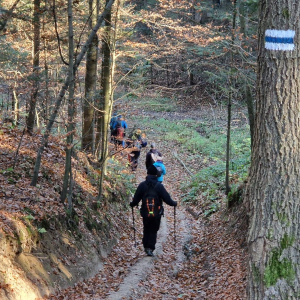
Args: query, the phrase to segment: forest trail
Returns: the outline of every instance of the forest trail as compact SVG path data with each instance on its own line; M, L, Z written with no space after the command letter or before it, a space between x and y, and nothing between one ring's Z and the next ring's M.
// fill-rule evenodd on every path
M87 300L152 299L176 299L182 290L182 286L172 284L172 280L176 277L186 258L183 251L186 244L191 240L189 224L192 220L185 212L184 208L179 204L176 210L176 245L174 234L174 208L169 206L165 205L165 217L162 218L161 226L159 231L157 244L154 253L154 257L148 257L144 252L142 244L142 224L138 209L134 209L135 219L136 236L137 248L135 245L132 223L132 216L130 211L128 222L128 227L124 229L123 235L111 253L105 260L103 269L99 271L97 275L83 282L79 282L76 286L60 292L55 295L51 295L48 299L83 299ZM164 153L166 170L172 170L170 177L165 176L164 185L175 201L179 201L177 192L180 182L176 180L184 173L184 170L179 166L172 166L172 157L161 148L161 152ZM137 171L136 170L137 185L146 178L145 158L147 149L143 149L141 155Z
M184 211L180 205L176 208L176 222L174 223L174 208L165 205L165 216L162 220L159 232L158 233L158 241L154 252L155 256L153 257L147 257L146 254L135 263L130 269L128 274L120 285L118 291L112 292L106 299L110 300L123 299L142 299L151 295L152 288L148 289L143 283L147 283L147 278L150 274L155 273L161 263L164 263L164 257L170 257L173 259L165 262L169 266L166 270L174 276L176 276L177 271L180 267L180 265L185 259L183 251L185 243L190 240L187 218ZM146 151L142 151L142 152L136 175L138 184L139 183L144 180L146 175L146 169L144 165ZM184 172L181 168L176 169L169 163L170 159L169 154L158 146L158 150L159 148L165 158L165 164L167 171L172 169L177 174ZM166 174L164 181L164 185L168 191L178 189L180 182L177 182L177 186L174 188ZM140 250L142 250L141 239L141 235L140 235L137 242L139 245ZM170 193L175 201L179 201L178 197L173 195L175 193ZM138 231L142 231L141 222L137 225L139 226ZM161 290L162 286L155 285L155 289L160 288ZM176 226L176 233L174 236L174 225ZM168 292L166 289L166 296Z
M224 207L214 214L207 218L200 213L197 207L189 207L181 202L179 188L181 183L189 174L174 155L174 151L184 156L174 144L170 144L158 139L158 134L154 131L147 135L148 147L142 150L136 176L137 184L144 180L146 175L145 160L146 153L152 141L156 142L157 147L162 153L167 172L164 178L164 185L174 200L179 201L179 205L176 209L176 246L174 242L174 208L165 205L165 215L159 233L157 248L154 252L154 257L147 257L143 250L141 241L142 237L142 225L138 210L134 209L137 247L134 247L134 241L131 211L128 211L127 226L121 228L122 234L113 250L103 262L103 269L94 277L79 283L74 287L63 291L55 296L50 296L50 299L119 300L147 300L160 299L164 300L191 299L199 300L224 299L246 299L246 262L247 252L242 243L244 239L243 233L238 235L230 223L230 218ZM196 116L200 112L194 112Z

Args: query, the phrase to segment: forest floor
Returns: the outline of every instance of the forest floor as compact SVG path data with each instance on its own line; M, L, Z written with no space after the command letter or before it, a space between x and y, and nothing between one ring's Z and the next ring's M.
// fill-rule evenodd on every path
M201 207L189 206L181 202L179 188L181 183L181 179L190 176L186 169L174 155L177 146L167 143L159 138L159 133L154 130L147 133L149 147L151 140L156 142L158 149L162 152L167 172L164 181L164 185L174 200L178 201L179 205L176 209L165 206L165 216L162 220L157 246L153 257L149 257L144 253L141 241L142 237L142 225L138 210L134 209L136 236L134 240L133 220L130 209L128 210L127 219L120 219L120 224L116 224L121 234L109 255L103 256L102 265L99 272L88 279L80 281L72 287L62 290L43 299L102 300L108 299L113 300L125 299L130 300L163 299L167 300L180 299L210 300L219 299L246 299L246 273L247 251L245 244L246 233L240 226L239 211L228 211L224 200L219 211L207 218L201 212ZM208 115L202 107L200 111L182 111L160 115L172 119L203 115ZM140 161L136 174L137 184L145 179L146 171L144 164L145 155L150 147L142 150ZM156 112L152 117L159 117ZM59 204L57 210L62 209ZM114 222L119 222L117 217Z

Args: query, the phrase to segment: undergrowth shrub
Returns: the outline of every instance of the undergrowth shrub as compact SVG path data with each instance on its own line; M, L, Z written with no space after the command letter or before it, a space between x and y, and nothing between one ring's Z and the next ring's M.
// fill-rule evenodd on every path
M212 213L218 210L219 205L218 200L224 196L225 184L227 131L224 126L209 122L209 119L204 121L188 119L180 120L156 119L144 117L141 121L146 128L153 128L160 138L167 142L171 141L179 147L185 162L190 165L191 169L195 169L197 173L181 184L182 196L182 201L186 203L200 204L204 210L204 215L208 216ZM250 161L250 138L249 125L238 127L232 127L231 131L230 162L230 185L233 191L247 178Z
M108 191L114 194L116 198L120 197L123 198L123 197L128 195L134 191L135 189L135 175L129 172L128 173L128 168L122 164L117 160L116 160L112 158L108 160L108 173L105 179L109 184L106 187Z
M174 102L173 99L158 96L154 98L149 97L145 97L138 99L134 99L135 104L135 108L140 109L146 110L152 112L171 112L176 111L176 107Z
M225 145L223 151L221 147L217 148L218 150L211 151L211 144L207 143L202 145L205 147L203 153L212 157L215 159L215 164L207 167L203 168L187 182L182 185L181 188L184 193L183 202L192 203L196 204L199 200L204 198L204 202L210 201L212 202L218 199L225 187L225 172L226 163L224 157L226 150ZM245 129L239 129L232 132L231 139L230 181L231 190L235 191L247 177L250 164L250 140L249 135ZM214 204L208 211L216 211L216 206ZM223 141L222 137L220 137L220 146ZM216 134L215 137L219 137Z

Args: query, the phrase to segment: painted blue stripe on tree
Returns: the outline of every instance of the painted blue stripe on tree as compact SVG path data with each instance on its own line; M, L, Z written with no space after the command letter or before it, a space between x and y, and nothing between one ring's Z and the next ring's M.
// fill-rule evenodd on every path
M276 37L274 37L266 36L265 39L266 42L277 43L289 44L293 44L294 43L294 39L292 38Z
M265 48L269 50L282 51L293 51L295 46L294 43L295 31L291 30L285 30L267 29L265 33Z

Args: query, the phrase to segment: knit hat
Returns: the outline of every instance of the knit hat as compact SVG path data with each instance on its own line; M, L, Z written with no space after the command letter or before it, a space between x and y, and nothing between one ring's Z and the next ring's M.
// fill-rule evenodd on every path
M148 168L147 173L149 175L157 175L157 170L155 166L153 165L152 165Z
M150 146L151 148L155 148L156 146L154 142L152 142Z

